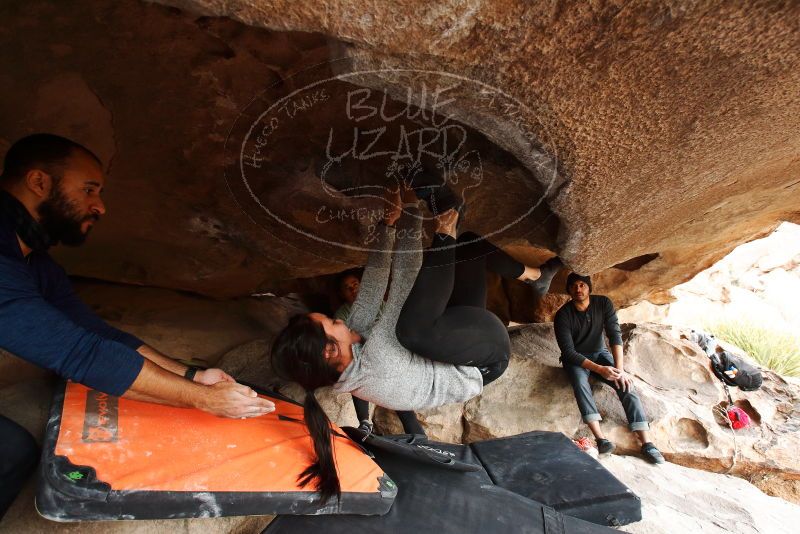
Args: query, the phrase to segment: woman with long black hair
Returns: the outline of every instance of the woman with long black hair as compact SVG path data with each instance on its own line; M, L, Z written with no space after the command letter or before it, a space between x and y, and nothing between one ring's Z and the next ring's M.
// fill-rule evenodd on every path
M277 337L272 348L272 365L280 376L299 383L306 391L304 403L305 418L314 445L316 460L299 475L300 484L314 483L324 501L341 493L331 446L331 424L315 397L315 389L330 385L338 392L349 392L361 399L393 410L419 410L467 400L481 393L483 386L500 377L507 367L510 354L510 342L505 325L486 308L485 269L490 269L502 275L532 283L537 293L544 294L561 264L556 258L538 268L528 267L516 261L475 234L467 233L456 239L456 227L459 216L458 206L439 213L432 246L424 251L421 246L422 218L415 202L402 205L408 216L401 219L400 196L398 192L379 232L379 241L370 254L358 294L347 323L316 313L295 316ZM391 274L392 284L380 318L375 322Z

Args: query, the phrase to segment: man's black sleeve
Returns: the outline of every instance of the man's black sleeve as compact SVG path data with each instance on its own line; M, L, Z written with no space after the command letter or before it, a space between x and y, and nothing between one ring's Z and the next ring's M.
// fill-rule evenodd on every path
M617 345L622 346L623 344L621 334L621 330L612 300L606 297L604 299L604 322L605 332L611 346Z
M581 366L583 362L586 358L574 349L574 344L569 317L566 312L559 310L556 314L554 320L554 327L556 339L561 352L561 360L563 365L570 365Z

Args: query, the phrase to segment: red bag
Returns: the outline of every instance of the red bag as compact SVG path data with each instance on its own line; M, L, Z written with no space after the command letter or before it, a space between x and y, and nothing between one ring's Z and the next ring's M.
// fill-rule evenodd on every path
M727 409L727 415L731 423L732 428L736 430L750 426L750 419L747 413L743 409L734 406Z

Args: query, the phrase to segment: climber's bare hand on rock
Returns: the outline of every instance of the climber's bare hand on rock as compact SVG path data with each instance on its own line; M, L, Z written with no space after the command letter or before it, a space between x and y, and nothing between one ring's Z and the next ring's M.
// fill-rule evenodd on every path
M384 223L388 226L394 226L395 224L402 214L402 208L401 189L399 188L396 190L387 190L384 196L384 198L386 205L384 209Z
M401 185L401 197L404 204L415 204L419 201L414 190L415 189L408 187L405 183Z

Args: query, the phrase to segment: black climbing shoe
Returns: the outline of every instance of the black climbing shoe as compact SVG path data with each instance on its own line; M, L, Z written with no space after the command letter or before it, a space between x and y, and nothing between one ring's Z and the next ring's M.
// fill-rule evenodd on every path
M370 421L365 419L361 421L357 430L363 435L360 439L363 443L373 432L373 425Z
M406 186L412 189L418 198L425 201L430 212L435 216L444 213L450 209L456 209L461 214L463 210L463 201L448 186L443 179L423 170L410 179Z
M648 442L643 445L641 450L646 460L654 464L661 464L665 463L665 459L663 456L653 443Z
M603 455L607 455L612 453L615 449L615 445L610 440L606 439L597 439L596 441L599 454Z
M459 214L459 220L463 219L463 214L465 210L465 205L462 199L453 192L448 186L444 185L435 190L427 202L431 213L435 216L446 212L451 209L455 209Z
M563 262L557 256L548 260L539 267L541 274L539 278L535 280L527 280L526 283L532 287L534 291L540 298L547 294L548 291L553 278L563 266Z

